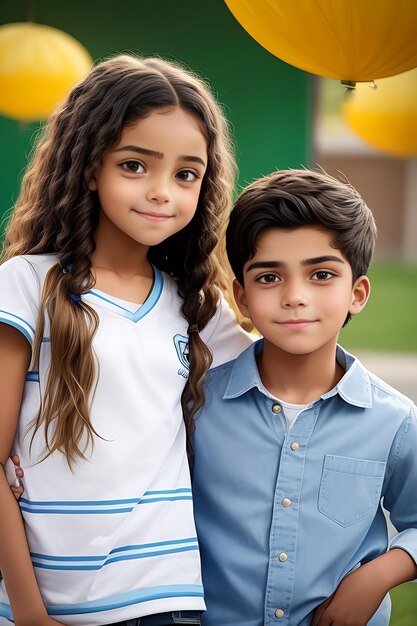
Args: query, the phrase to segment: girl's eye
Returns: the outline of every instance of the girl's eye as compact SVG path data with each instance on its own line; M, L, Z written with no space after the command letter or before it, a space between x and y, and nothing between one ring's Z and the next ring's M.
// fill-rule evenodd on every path
M280 281L279 277L275 274L271 273L267 273L269 274L264 274L260 276L256 279L258 283L265 284L269 284Z
M132 173L140 173L145 171L143 166L141 162L133 160L129 160L122 163L121 166L125 171Z
M192 182L196 181L199 177L199 175L193 170L186 169L180 171L176 174L177 178L178 178L182 181L188 182Z
M334 277L334 273L324 270L320 270L316 272L312 275L312 279L318 281L325 281L329 280Z

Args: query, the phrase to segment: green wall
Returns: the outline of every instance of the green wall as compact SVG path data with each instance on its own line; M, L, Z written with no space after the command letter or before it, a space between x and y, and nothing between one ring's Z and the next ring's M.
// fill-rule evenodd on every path
M181 61L209 80L232 125L240 174L239 184L243 186L255 178L278 168L297 167L309 164L312 128L312 80L310 75L282 62L265 50L248 35L233 17L222 0L156 0L152 2L126 0L119 2L104 0L75 0L61 4L53 0L32 0L35 21L53 26L69 33L81 42L95 59L117 52L131 51L146 55L153 54ZM26 126L0 116L0 215L10 209L18 193L19 182L37 124ZM0 24L26 20L29 1L18 0L13 3L0 1Z

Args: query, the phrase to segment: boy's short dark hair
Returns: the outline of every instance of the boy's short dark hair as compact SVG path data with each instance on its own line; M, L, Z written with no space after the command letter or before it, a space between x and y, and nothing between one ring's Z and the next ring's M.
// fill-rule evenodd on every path
M358 277L366 274L372 257L376 236L376 226L372 213L355 188L349 184L336 179L321 171L297 169L274 172L253 182L241 193L232 210L226 234L227 252L232 269L239 283L243 286L243 265L255 255L258 235L264 230L270 228L293 229L305 226L316 226L330 233L333 246L341 252L351 266L354 282Z

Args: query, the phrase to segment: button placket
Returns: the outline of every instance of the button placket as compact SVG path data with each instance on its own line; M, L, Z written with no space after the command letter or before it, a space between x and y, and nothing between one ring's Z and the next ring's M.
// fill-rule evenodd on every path
M267 592L265 598L265 624L271 626L275 623L288 624L291 620L291 600L287 602L286 598L291 597L295 578L295 565L293 557L296 551L296 543L298 531L299 502L303 483L303 476L306 450L319 412L319 407L314 407L303 412L301 420L297 420L293 429L287 431L281 452L279 471L276 483L271 531L271 565L269 569L267 583ZM283 545L282 541L284 536L288 539Z

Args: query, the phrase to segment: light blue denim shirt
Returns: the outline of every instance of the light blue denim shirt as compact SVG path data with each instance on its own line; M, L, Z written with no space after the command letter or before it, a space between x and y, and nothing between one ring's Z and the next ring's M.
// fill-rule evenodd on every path
M311 623L315 607L331 595L345 575L388 549L388 534L381 498L398 532L390 544L405 549L417 562L417 422L414 403L365 370L358 360L338 347L337 358L346 372L336 387L319 398L300 414L289 431L279 405L262 385L255 358L264 345L260 339L234 360L210 371L206 382L206 404L197 417L192 443L195 453L193 468L194 508L201 551L207 612L202 617L203 626L305 626ZM388 595L369 623L373 626L388 626L391 602Z

